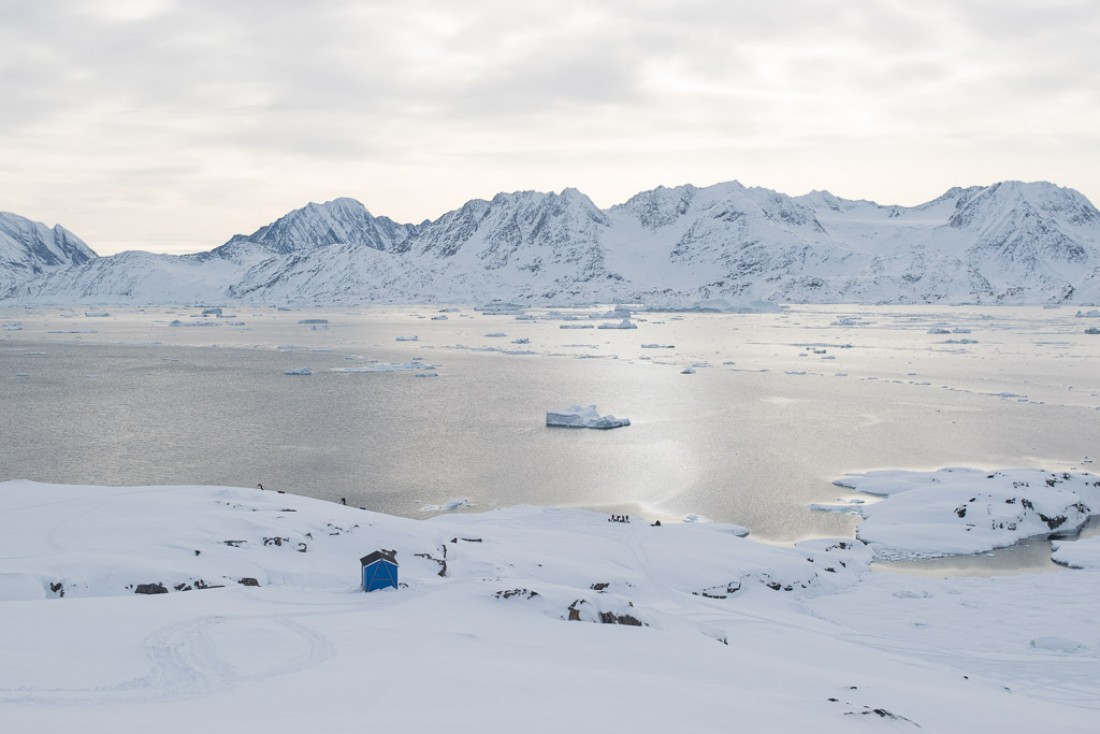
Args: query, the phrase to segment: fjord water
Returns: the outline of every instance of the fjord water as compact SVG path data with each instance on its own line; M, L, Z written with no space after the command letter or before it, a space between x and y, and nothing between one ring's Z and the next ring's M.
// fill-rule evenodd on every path
M225 320L166 310L118 311L104 318L47 309L0 313L0 383L2 390L0 478L111 485L198 484L265 486L407 516L423 516L459 499L478 510L524 503L586 507L656 519L696 515L746 526L759 538L776 541L853 532L852 516L808 511L807 504L851 496L830 482L847 472L878 468L1019 467L1090 470L1091 457L1100 451L1100 337L1084 331L1100 319L1076 318L1072 309L904 307L797 307L769 314L636 314L632 330L559 328L620 321L587 317L604 309L571 310L574 322L540 310L536 321L463 309L438 321L439 308L400 306L324 313L245 308ZM545 428L545 411L585 402L633 422L628 428L602 431ZM374 372L380 363L410 368ZM306 366L312 376L283 374ZM172 319L209 326L170 326ZM324 318L328 325L298 323Z

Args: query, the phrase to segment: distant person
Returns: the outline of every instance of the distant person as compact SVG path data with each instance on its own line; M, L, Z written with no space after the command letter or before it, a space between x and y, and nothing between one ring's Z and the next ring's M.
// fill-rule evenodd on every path
M347 505L346 498L342 497L341 500L341 504L346 506Z
M257 485L260 490L264 490L265 489L261 482L257 484L259 485Z

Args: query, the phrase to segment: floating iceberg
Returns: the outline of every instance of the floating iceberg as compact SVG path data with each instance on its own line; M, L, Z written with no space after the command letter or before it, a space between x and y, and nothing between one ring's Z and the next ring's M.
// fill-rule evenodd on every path
M403 335L401 336L397 336L395 340L399 342L418 342L418 336L414 335Z
M546 412L546 425L550 427L586 428L605 430L630 425L630 419L616 418L612 415L599 416L596 405L580 406L574 405L563 411Z
M313 374L312 368L307 367L303 367L299 368L289 369L284 371L284 375L297 376L308 376Z

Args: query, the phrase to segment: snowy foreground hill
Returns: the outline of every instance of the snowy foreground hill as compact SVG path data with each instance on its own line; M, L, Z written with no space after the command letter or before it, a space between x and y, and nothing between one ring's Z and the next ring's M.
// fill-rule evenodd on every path
M910 509L922 532L889 531L906 510L885 513L869 545L855 539L817 539L786 548L758 544L730 525L621 523L588 511L527 507L411 520L272 491L211 487L97 487L0 482L0 624L5 662L0 668L0 718L6 731L278 732L745 731L1095 732L1100 706L1100 644L1095 617L1100 598L1100 561L1095 540L1059 541L1078 570L984 578L930 578L869 570L877 551L965 535L991 511L1007 535L967 546L985 547L1050 530L1050 514L1098 499L1100 480L1090 475L951 470L928 475L877 473L842 480L880 494L936 492L939 501ZM358 588L360 556L382 549L396 552L402 588L363 593Z
M1100 213L1081 193L1046 183L1005 182L985 187L955 188L929 203L907 208L844 200L822 191L796 197L732 182L706 187L656 188L603 211L575 188L556 193L518 192L472 201L434 221L406 225L372 214L356 200L344 198L298 209L249 235L237 235L209 252L178 257L135 252L95 259L74 244L66 261L51 260L40 235L0 241L0 301L11 303L143 303L222 302L325 304L515 301L563 305L596 302L625 302L682 308L701 302L741 305L759 300L804 303L1094 303L1100 301ZM0 236L19 217L0 218ZM46 229L22 219L23 230ZM62 244L79 240L53 232Z

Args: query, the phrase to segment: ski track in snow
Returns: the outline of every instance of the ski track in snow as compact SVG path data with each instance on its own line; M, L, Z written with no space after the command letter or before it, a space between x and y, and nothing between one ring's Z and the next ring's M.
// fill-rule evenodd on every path
M0 700L12 703L28 703L55 706L102 706L107 701L117 704L152 703L187 700L234 688L238 685L303 671L321 664L334 656L334 647L328 638L288 615L225 616L210 615L191 618L162 627L144 638L141 645L151 666L149 673L110 686L66 689L32 689L24 688L0 690ZM279 640L275 648L284 651L305 648L302 652L256 672L242 673L232 662L220 657L214 632L231 636L236 628L252 628L261 622L269 632L275 626Z

